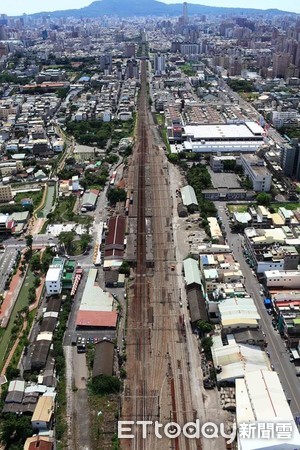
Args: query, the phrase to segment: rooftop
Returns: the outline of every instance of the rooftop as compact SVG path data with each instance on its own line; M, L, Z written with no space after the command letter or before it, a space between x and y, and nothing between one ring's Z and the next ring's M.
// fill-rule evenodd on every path
M80 311L112 311L113 303L113 298L111 294L105 291L97 284L96 280L98 272L94 267L89 270L87 281L83 293L80 305Z
M117 320L118 315L116 311L85 311L79 310L76 320L76 327L85 327L116 328Z
M181 191L182 201L185 206L196 205L198 205L198 202L196 197L195 192L192 186L188 185L181 188Z
M213 336L213 340L212 355L215 367L219 365L222 367L222 372L216 376L219 381L233 381L239 378L243 378L247 374L251 372L256 372L261 369L270 370L269 361L265 352L258 347L244 344L237 344L233 336L228 334L228 345L224 345L220 336Z
M33 415L32 418L32 422L49 422L51 419L53 413L54 405L54 397L52 396L41 396L39 399Z
M201 279L197 261L192 258L188 258L183 261L184 272L185 274L185 280L187 285L196 284L201 285Z
M226 298L225 300L221 300L218 304L219 312L220 310L222 324L228 326L233 325L240 322L245 323L249 323L249 325L257 323L260 318L259 314L252 298L238 297L234 297L232 298Z
M298 430L294 423L294 418L289 406L277 373L273 371L263 370L258 370L250 373L246 373L244 379L236 379L236 409L237 425L244 423L290 423L293 425L291 438L276 439L268 438L267 448L282 450L293 450L300 447L300 435ZM259 438L247 439L243 438L239 434L239 447L245 450L257 450L266 448L266 439L257 439Z
M252 122L248 122L245 124L232 124L210 125L189 125L184 127L185 132L187 135L191 135L196 139L202 140L203 139L213 140L217 139L221 140L222 139L226 140L231 139L235 140L242 139L253 139L257 136L261 136L265 132L258 124L255 128Z

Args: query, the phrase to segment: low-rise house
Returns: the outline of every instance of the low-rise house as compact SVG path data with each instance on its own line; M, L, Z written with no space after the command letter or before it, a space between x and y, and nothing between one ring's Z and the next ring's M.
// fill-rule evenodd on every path
M38 432L50 430L52 427L53 418L54 414L54 396L42 395L39 399L33 414L31 421L32 426L33 430Z
M85 192L82 198L81 207L82 208L84 208L88 210L94 210L96 207L98 197L99 193L99 190L93 189L92 188L89 192Z

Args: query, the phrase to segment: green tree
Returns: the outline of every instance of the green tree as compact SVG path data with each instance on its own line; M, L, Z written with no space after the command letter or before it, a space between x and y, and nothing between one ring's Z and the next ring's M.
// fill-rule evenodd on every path
M28 295L28 299L30 304L34 303L36 299L36 290L34 286L33 286L29 288Z
M67 252L68 253L72 253L73 247L74 249L74 244L75 232L71 231L67 232L63 232L58 236L58 240L61 245L64 245L65 249Z
M118 393L120 391L121 387L121 381L116 377L112 376L100 375L101 376L94 377L90 383L89 382L89 386L94 395L102 395L114 393Z
M271 195L265 192L261 192L256 196L256 200L259 205L268 206L270 204L271 200Z
M31 418L28 416L18 416L15 414L6 414L1 420L1 438L7 448L12 448L13 445L19 444L21 449L26 438L32 435Z
M26 245L28 248L32 248L33 239L32 235L27 235L26 238Z
M211 357L211 348L213 344L213 342L212 337L203 337L201 341L201 344L207 358L208 359L212 358Z
M9 365L7 368L6 373L6 377L8 381L10 381L14 379L19 377L20 375L20 370Z
M168 154L168 160L173 163L175 164L178 163L179 159L179 155L177 154L171 153L173 154Z
M40 260L40 253L35 253L31 258L30 262L30 266L31 270L35 272L35 271L39 271L41 267Z
M47 272L52 261L52 259L54 255L53 250L49 247L43 252L41 264L41 269L44 274Z
M37 288L40 286L41 281L40 277L36 276L35 275L34 282L34 287Z
M130 266L128 262L127 261L123 261L119 269L119 273L122 274L126 274L124 275L129 276L130 272Z
M60 99L64 99L66 96L69 90L69 88L61 88L56 91L57 98L58 97Z
M114 205L115 204L118 202L124 202L126 199L126 192L124 189L114 188L113 188L108 191L107 196L110 203Z
M89 245L90 244L92 240L92 236L86 233L82 235L81 234L80 241L80 247L82 252L84 252L88 249Z
M202 335L209 333L213 330L213 326L208 322L203 320L199 320L197 323L197 327Z
M119 158L118 155L114 154L110 154L106 159L109 164L113 164L117 162L118 162Z

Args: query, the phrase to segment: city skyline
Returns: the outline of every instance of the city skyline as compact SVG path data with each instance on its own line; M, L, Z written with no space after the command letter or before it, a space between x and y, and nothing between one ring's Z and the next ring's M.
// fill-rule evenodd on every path
M72 9L79 9L92 3L92 0L64 0L63 3L59 0L47 0L43 2L43 6L38 5L35 0L28 0L25 6L23 0L16 0L12 3L8 3L7 0L2 6L1 13L9 15L20 15L24 13L29 14L45 11L50 11ZM253 0L251 3L251 8L266 9L275 8L293 12L300 13L300 6L296 6L294 0L288 0L283 4L278 0L267 1L262 5L260 0ZM208 0L200 1L193 0L187 3L202 4L208 6L235 7L248 8L249 4L246 0L242 1L238 0ZM164 3L171 4L176 3L180 3L180 0L164 0Z

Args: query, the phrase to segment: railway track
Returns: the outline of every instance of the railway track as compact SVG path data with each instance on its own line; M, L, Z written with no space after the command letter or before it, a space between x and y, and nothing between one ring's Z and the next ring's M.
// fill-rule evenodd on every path
M134 199L137 203L137 225L136 246L137 256L134 287L129 297L127 334L126 338L127 348L127 376L121 410L121 420L158 421L163 424L173 421L182 426L187 422L194 420L197 415L192 406L192 398L189 381L186 343L182 326L183 320L180 314L177 279L170 267L170 261L174 261L174 248L171 225L171 213L172 209L168 178L163 169L162 155L153 140L152 131L154 126L152 117L148 107L146 61L141 60L141 86L138 109L138 118L136 142L128 175L128 189L134 193ZM120 439L121 449L132 450L200 450L200 443L182 436L171 438L163 435L162 440L156 437L153 428L148 429L147 439L143 439L141 427L134 429L135 439ZM146 229L146 208L152 208L152 224L154 240L154 269L147 268L146 263L147 240ZM145 181L151 179L150 195Z

